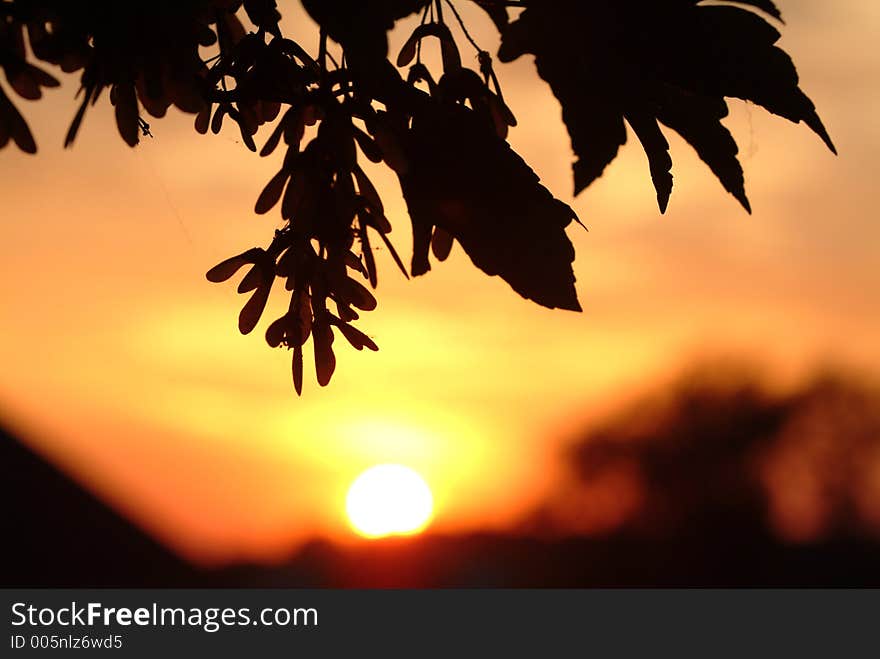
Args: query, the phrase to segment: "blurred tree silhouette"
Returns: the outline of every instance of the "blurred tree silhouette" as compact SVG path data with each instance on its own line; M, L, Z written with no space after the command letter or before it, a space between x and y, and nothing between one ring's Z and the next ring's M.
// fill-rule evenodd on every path
M686 533L709 535L721 528L750 528L762 525L786 542L812 542L831 537L880 538L880 390L876 382L844 372L822 372L788 392L771 391L755 369L741 364L718 362L698 365L652 395L642 397L582 435L566 455L572 473L536 520L550 526L577 527L590 534L628 531L651 537L680 537Z
M5 0L0 3L0 61L10 87L22 98L35 99L59 82L30 59L81 75L80 100L64 144L71 146L88 109L107 89L120 135L130 147L151 131L145 116L162 117L171 106L195 115L196 131L218 133L227 117L236 124L248 149L257 151L254 137L262 124L275 124L259 154L269 156L284 142L281 168L260 193L254 210L261 215L278 206L285 223L266 248L254 247L215 266L206 277L220 283L250 265L237 291L252 294L239 315L239 329L246 335L256 327L277 277L290 294L289 310L267 327L267 343L292 349L294 388L302 390L304 345L311 336L318 382L326 386L336 368L332 344L337 331L358 350L379 348L351 323L377 305L372 293L359 280L378 286L373 244L384 243L405 276L409 273L387 237L391 229L379 194L359 164L359 157L388 166L398 175L413 226L414 250L409 271L417 276L430 270L430 252L442 262L457 240L479 269L506 280L519 294L549 308L579 310L572 267L574 249L564 230L577 215L541 185L538 177L505 141L509 129L517 123L503 96L491 55L475 43L451 0L301 0L320 28L316 56L282 34L275 0L203 0L104 2L97 0ZM781 34L764 17L782 20L772 0L704 3L699 0L457 0L476 4L488 13L501 36L500 60L509 61L533 53L538 71L559 100L577 160L574 165L575 195L599 177L627 139L627 123L645 148L661 211L666 209L672 189L672 160L660 124L677 132L692 145L728 191L749 211L735 140L720 121L727 115L726 97L749 100L793 122L804 122L835 150L811 102L800 89L793 61L775 44ZM37 146L26 121L0 85L0 148L12 140L22 151L35 154ZM391 64L386 34L398 19L419 12L420 24ZM443 69L431 71L421 59L422 46L433 39L439 42ZM458 44L476 50L477 71L464 65ZM343 49L339 62L329 52L330 39Z

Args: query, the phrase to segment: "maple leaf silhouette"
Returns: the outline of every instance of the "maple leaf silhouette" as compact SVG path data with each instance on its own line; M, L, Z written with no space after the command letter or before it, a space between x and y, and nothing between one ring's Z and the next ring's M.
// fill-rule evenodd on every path
M550 86L563 107L563 115L577 160L573 165L576 195L600 177L626 140L628 123L646 152L661 211L665 212L673 186L671 155L661 124L673 129L691 144L727 190L750 212L736 142L720 121L728 114L726 96L751 101L793 122L804 122L836 153L834 146L810 99L799 89L797 72L789 56L775 45L781 33L753 10L727 4L703 5L697 0L594 0L590 2L561 0L531 4L503 31L499 59L509 62L528 52L535 55L538 73ZM770 0L739 1L780 20L780 10Z

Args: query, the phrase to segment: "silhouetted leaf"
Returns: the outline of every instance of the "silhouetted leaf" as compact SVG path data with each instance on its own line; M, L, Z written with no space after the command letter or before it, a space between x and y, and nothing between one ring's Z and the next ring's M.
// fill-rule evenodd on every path
M501 31L506 27L509 21L507 10L503 3L493 0L472 0L487 13L497 28Z
M673 185L673 178L671 173L672 161L669 151L669 145L654 117L633 112L628 115L628 122L639 139L648 158L651 177L657 193L658 202L661 213L666 211Z
M278 25L281 15L277 10L275 0L244 0L243 4L249 19L256 25L279 37L280 35Z
M393 27L395 21L418 11L425 5L428 0L371 0L367 3L360 0L302 0L302 4L311 17L328 33L331 38L345 47L349 55L357 59L384 59L387 55L387 43L386 32Z
M504 30L499 59L508 62L528 52L535 55L539 74L548 82L561 104L577 160L573 166L576 195L600 176L626 140L625 121L634 129L646 151L661 210L666 210L672 182L668 144L656 125L658 120L682 135L693 146L731 194L749 211L735 143L720 121L727 113L724 97L734 97L751 101L795 123L804 121L836 153L834 146L811 101L799 88L796 70L787 54L775 46L780 32L756 13L730 4L704 5L695 0L634 0L630 2L561 0L553 3L532 3ZM739 2L781 19L779 9L769 0Z
M737 3L745 5L749 5L765 12L778 20L782 21L782 16L780 11L772 0L735 0Z
M487 274L500 276L522 296L547 307L580 310L574 286L575 279L572 269L574 251L564 229L576 216L567 205L555 199L521 158L485 124L461 106L432 104L421 110L414 118L407 142L411 167L400 179L413 224L414 236L413 275L419 274L428 268L427 261L433 227L437 225L457 239L475 264Z
M737 158L738 147L730 132L721 124L721 120L728 115L727 103L722 99L715 99L670 89L669 93L678 95L673 101L664 104L658 116L661 122L674 130L693 146L702 160L708 165L727 191L735 197L747 211L751 213L751 207L745 191L743 170Z

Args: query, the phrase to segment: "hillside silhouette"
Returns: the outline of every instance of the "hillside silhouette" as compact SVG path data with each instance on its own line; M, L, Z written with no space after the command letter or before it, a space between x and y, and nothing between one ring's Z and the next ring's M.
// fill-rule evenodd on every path
M195 570L76 482L0 427L0 504L5 529L0 570L0 583L5 587L47 586L56 587L94 586L99 587L128 586L134 587L170 586L192 582Z

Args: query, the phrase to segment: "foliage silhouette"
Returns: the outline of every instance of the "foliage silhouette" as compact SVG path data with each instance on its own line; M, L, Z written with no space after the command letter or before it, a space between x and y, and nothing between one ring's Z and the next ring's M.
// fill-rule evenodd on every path
M508 62L526 53L535 54L538 71L559 98L578 161L574 164L575 194L598 178L626 140L625 120L631 126L647 154L661 212L665 211L672 191L671 156L659 123L673 129L692 145L728 191L750 212L735 140L719 121L727 115L726 96L752 101L796 123L804 120L835 152L835 148L811 102L798 87L798 77L791 59L774 45L781 34L757 14L729 5L704 5L695 0L639 0L628 2L563 0L530 5L504 33L499 58ZM782 17L772 2L754 1L739 2L759 8L778 19Z
M250 265L237 291L252 294L239 315L239 330L246 334L255 330L277 278L290 295L289 311L269 325L265 337L270 346L292 348L293 381L298 394L303 386L304 345L311 337L318 383L326 386L335 371L334 336L337 331L358 350L378 346L352 323L377 303L360 278L376 288L378 279L373 247L382 242L406 276L408 271L387 237L391 229L380 196L358 158L388 165L398 176L412 222L414 249L409 272L418 276L430 270L430 252L442 262L457 240L477 267L506 281L519 295L550 308L579 310L572 267L574 249L564 230L577 215L540 184L539 178L505 141L517 121L505 101L490 55L475 43L452 0L301 0L320 29L316 56L282 34L275 0L196 0L108 3L95 0L8 0L0 4L0 61L13 92L26 99L40 98L43 88L58 86L56 78L29 61L29 57L81 76L80 101L64 143L70 147L88 110L107 89L120 136L131 147L152 130L144 115L163 117L171 106L195 115L196 131L219 133L227 117L235 123L247 148L258 151L254 137L262 124L276 124L259 153L269 157L284 143L281 167L258 196L254 212L264 215L277 206L285 223L266 248L254 247L215 266L206 277L220 283ZM728 97L749 100L791 121L804 122L835 150L813 104L799 88L797 72L789 56L775 45L780 32L764 18L781 21L781 13L771 0L745 0L707 5L699 0L463 0L483 8L501 35L500 61L534 54L538 72L560 101L576 159L573 168L576 195L597 179L627 140L627 123L646 152L661 211L666 211L673 185L672 160L661 124L679 133L698 153L728 191L750 212L735 140L723 125ZM24 118L0 86L0 148L12 140L23 152L36 153L36 143ZM389 60L387 33L398 19L419 13L422 21L400 52ZM439 42L443 70L430 71L421 58L423 44ZM477 52L478 71L465 66L458 47L462 36ZM338 63L327 46L332 39L344 52Z

